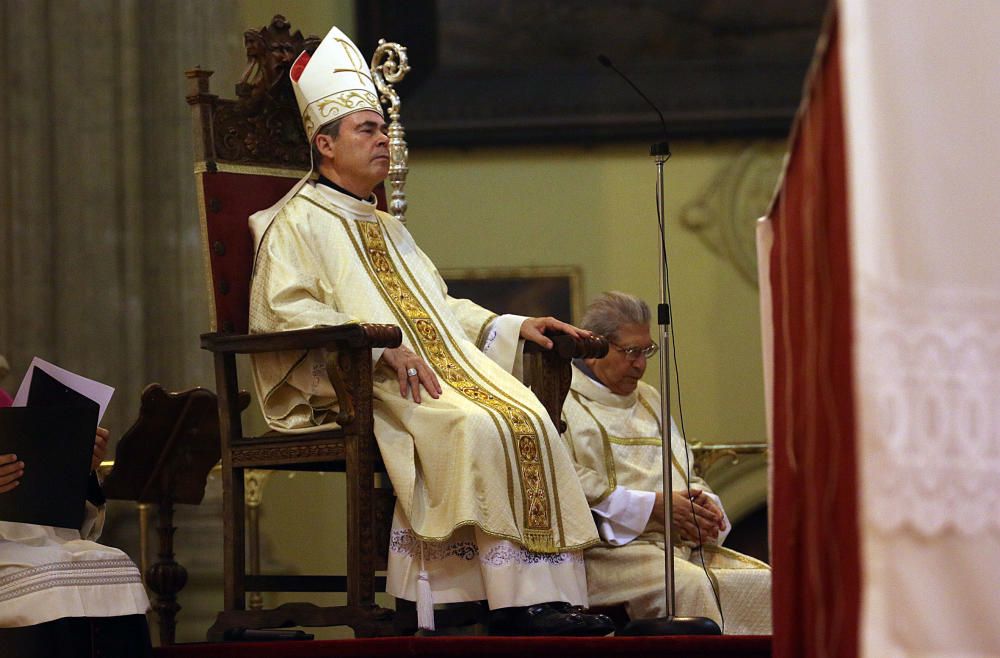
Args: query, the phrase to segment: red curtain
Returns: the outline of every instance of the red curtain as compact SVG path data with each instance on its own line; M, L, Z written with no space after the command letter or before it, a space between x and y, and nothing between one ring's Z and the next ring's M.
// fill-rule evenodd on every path
M774 419L772 529L774 652L775 658L854 657L858 652L858 607L860 598L856 460L853 391L851 286L849 275L846 177L839 40L835 19L827 23L801 111L794 128L789 165L771 214L775 240L770 258L774 335Z

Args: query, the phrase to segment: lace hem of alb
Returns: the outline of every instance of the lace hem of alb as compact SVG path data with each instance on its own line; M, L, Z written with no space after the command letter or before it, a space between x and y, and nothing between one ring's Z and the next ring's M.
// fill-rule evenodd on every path
M874 527L889 530L911 529L925 536L952 531L969 535L1000 528L1000 395L1000 295L992 291L890 287L866 277L859 287L856 324L859 459L863 478L865 521Z
M449 541L444 542L423 542L423 560L428 561L438 561L451 558L471 561L477 559L486 566L501 567L513 564L524 565L541 564L556 565L582 561L582 553L578 551L553 554L545 554L532 552L509 542L503 541L482 552L474 541ZM421 550L420 541L411 530L392 530L390 537L389 551L415 559L421 559Z

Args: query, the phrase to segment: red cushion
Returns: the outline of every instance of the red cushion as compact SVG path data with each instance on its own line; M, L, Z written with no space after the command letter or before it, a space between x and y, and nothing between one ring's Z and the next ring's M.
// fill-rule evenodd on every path
M205 229L209 261L211 265L212 293L216 330L225 333L246 333L248 329L249 283L253 258L253 245L248 223L249 216L276 203L295 183L298 179L266 175L217 172L202 174L201 180L205 209Z
M201 180L205 211L205 228L212 283L212 305L216 330L225 333L248 333L249 284L253 259L253 243L248 223L249 215L276 204L299 179L295 178L268 175L225 172L202 173ZM385 210L385 192L381 183L376 190L379 208Z

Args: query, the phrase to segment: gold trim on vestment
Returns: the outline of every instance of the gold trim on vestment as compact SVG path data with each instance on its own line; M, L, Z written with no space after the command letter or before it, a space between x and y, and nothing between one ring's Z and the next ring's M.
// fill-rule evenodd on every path
M708 552L722 555L748 565L752 568L759 568L771 570L771 566L765 562L725 547L714 544L703 544L702 548ZM728 567L714 567L724 569Z
M355 251L357 257L368 274L371 281L376 281L377 277L356 238L351 226L375 222L364 217L352 222L338 212L335 205L327 204L321 197L317 200L303 194L303 199L340 220L345 233ZM405 322L398 309L392 302L385 290L376 284L375 288L396 319L396 323L405 335L410 345L425 361L429 362L429 358L420 342L416 340L411 331L409 323ZM500 443L504 451L507 482L508 503L511 511L512 518L517 519L513 485L513 474L509 449L506 441L501 440ZM495 413L488 413L489 417L493 422L499 436L503 437L503 430L498 421ZM519 542L520 538L511 537ZM421 537L429 541L434 539Z
M525 517L522 543L529 550L536 552L556 552L551 521L551 513L541 460L539 438L527 414L524 410L502 400L473 380L449 351L433 323L429 314L403 280L390 257L382 232L381 223L357 222L357 227L377 280L394 307L400 311L406 324L411 327L429 363L437 372L439 377L467 399L482 407L499 413L506 422L512 434L521 475L521 487L524 498Z
M662 440L658 437L645 437L641 436L637 437L623 437L609 436L609 441L614 444L626 446L652 446L657 447L662 446Z
M690 478L690 472L680 464L679 460L672 448L672 428L668 422L667 431L671 437L671 448L670 452L672 464L685 479L685 489ZM656 422L660 426L660 417L650 404L646 401L637 389L637 396L638 400ZM687 443L685 438L684 444L685 448L685 456L687 460Z
M500 444L504 451L505 467L505 473L507 477L507 492L510 511L515 522L518 517L516 499L514 488L514 481L515 477L512 459L507 441L501 439ZM504 437L504 430L498 420L504 416L496 410L487 408L489 415L495 426L499 437ZM416 281L416 278L397 248L396 253L403 267L411 280ZM439 324L449 339L454 343L458 342L448 329L446 324L438 317ZM488 381L486 377L473 366L466 358L465 365L477 375ZM527 507L522 495L522 502L520 518L525 518ZM431 312L437 314L433 306L428 304ZM516 478L521 479L520 470Z
M551 489L552 495L552 503L555 509L555 518L558 528L559 537L565 538L565 533L562 515L562 509L559 497L559 487L555 485L556 481L555 466L555 462L552 450L553 441L558 441L558 438L553 439L547 435L544 444L547 455L547 463L549 470L549 477L553 485ZM539 419L539 423L543 422Z
M711 568L704 564L702 564L703 571L705 572L712 585L713 593L714 595L713 600L719 613L723 632L725 628L725 616L721 605L722 593L721 584L719 583L718 578Z
M484 349L487 336L487 331L498 316L495 314L491 314L482 325L478 333L475 343L477 348L481 351Z
M638 388L636 391L636 395L639 402L646 410L653 419L659 424L659 415L642 395Z
M606 499L617 486L615 464L608 433L603 425L589 408L583 401L584 399L578 391L571 389L571 393L576 401L586 412L592 419L600 432L604 449L605 467L607 476L608 488L590 505L592 507Z
M449 540L458 529L473 526L485 534L495 538L508 541L520 545L524 545L526 549L532 552L539 552L528 548L521 537L500 533L483 527L479 521L469 520L456 523L448 534L441 536L429 536L421 535L411 527L409 531L419 540L429 542L443 542ZM602 544L598 538L584 543L547 551L550 554L557 554L582 551Z
M545 444L548 457L549 479L555 483L555 470L551 446L553 439L549 434L546 422L547 416L543 417L529 407L521 411L526 411L529 416L534 419L535 426L543 432L538 441ZM548 510L551 515L554 506L554 515L558 530L558 537L565 537L561 508L559 502L558 487L552 487L552 496L554 505L548 505ZM430 311L438 319L438 324L442 329L447 337L455 344L459 342L451 333L446 323L442 320L433 304L426 300L426 294L417 288L416 292L424 296ZM519 407L520 402L500 388L496 388L492 393L499 400L504 403ZM411 280L416 282L417 278L408 266L407 259L400 254L395 244L390 241L401 265ZM465 361L465 366L474 374L488 383L491 379L460 353ZM506 442L500 441L504 448L508 469L510 469L510 459ZM544 469L542 468L542 489L549 492ZM513 502L513 477L509 482L511 489L509 493ZM498 432L502 437L502 431L498 426ZM549 526L553 525L550 519Z

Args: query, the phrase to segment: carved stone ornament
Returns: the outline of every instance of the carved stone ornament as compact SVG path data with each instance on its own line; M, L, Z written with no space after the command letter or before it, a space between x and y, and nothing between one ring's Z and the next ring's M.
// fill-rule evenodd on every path
M781 154L770 152L755 143L744 150L718 173L699 198L683 207L680 214L681 225L696 234L706 247L733 265L742 277L753 286L757 287L756 245L755 232L756 220L766 212L781 168Z
M241 80L236 86L237 100L218 99L213 114L214 150L217 158L225 161L246 164L280 165L305 169L310 168L310 152L288 74L290 66L303 50L314 50L320 42L319 36L303 37L300 31L291 32L291 26L283 16L277 14L268 26L244 32L248 63Z

